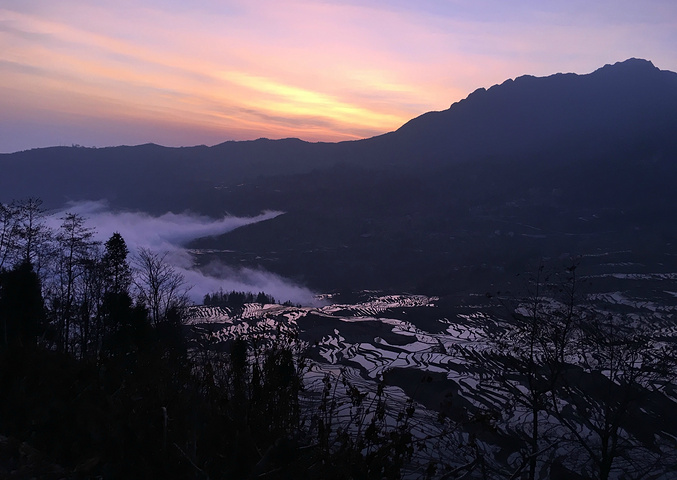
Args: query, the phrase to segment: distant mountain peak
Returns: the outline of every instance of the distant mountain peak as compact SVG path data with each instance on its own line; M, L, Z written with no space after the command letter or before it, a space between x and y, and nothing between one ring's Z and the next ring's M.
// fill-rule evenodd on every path
M606 64L598 70L623 69L649 69L653 70L658 68L649 60L632 57L626 60L614 63L615 64Z
M487 88L482 87L475 90L464 99L453 103L452 107L459 103L463 103L467 100L476 99L483 96L488 92L496 93L496 91L503 91L507 88L527 85L527 88L531 88L545 80L552 79L580 78L590 76L609 76L618 78L637 77L643 77L655 73L662 72L651 61L632 57L626 60L617 62L613 64L607 64L597 69L589 74L565 73L557 73L543 77L538 77L533 75L527 74L519 76L513 79L509 78L500 83Z
M630 76L642 76L649 75L661 72L651 61L643 59L631 58L630 59L612 64L607 64L600 68L594 71L591 75L599 75Z
M420 158L427 154L443 163L455 160L503 156L509 149L516 155L527 156L548 150L554 145L577 144L580 151L598 150L603 142L608 146L643 142L642 138L650 137L657 142L669 142L673 136L677 107L677 74L659 69L649 60L631 58L624 61L605 66L587 74L559 73L543 77L524 75L490 87L478 89L446 110L426 113L408 122L394 133L398 138L397 155L404 159L409 155Z

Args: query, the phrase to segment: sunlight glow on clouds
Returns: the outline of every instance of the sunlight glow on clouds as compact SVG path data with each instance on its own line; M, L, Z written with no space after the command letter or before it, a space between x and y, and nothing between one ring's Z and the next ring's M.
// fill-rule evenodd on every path
M487 87L522 74L546 75L562 71L587 73L599 67L635 56L652 60L659 68L677 70L677 4L671 0L572 2L424 0L420 2L328 0L324 1L284 0L225 1L207 0L198 3L152 0L103 3L80 0L5 0L0 6L0 153L47 145L76 143L97 146L154 142L167 145L215 144L230 139L277 138L294 136L313 141L332 141L360 138L390 131L425 111L444 109L480 86Z

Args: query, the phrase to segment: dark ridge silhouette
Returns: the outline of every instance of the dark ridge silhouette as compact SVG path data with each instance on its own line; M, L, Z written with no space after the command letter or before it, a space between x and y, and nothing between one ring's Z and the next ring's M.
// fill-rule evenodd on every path
M522 76L487 89L480 88L445 111L427 113L410 121L394 132L365 140L335 143L310 143L295 139L226 142L212 147L167 148L152 144L107 148L53 147L0 155L0 167L5 174L0 179L1 200L39 194L49 205L66 201L103 197L127 207L158 207L151 197L170 190L180 197L188 190L238 184L262 176L301 174L339 164L351 164L369 168L381 168L396 165L400 168L437 168L456 163L499 157L513 159L538 154L561 157L648 146L659 150L674 149L677 142L674 133L677 126L677 74L660 70L647 60L630 59L613 65L607 65L588 75L558 74L542 78ZM183 208L194 206L184 199Z
M572 151L592 147L598 150L649 140L656 142L672 142L677 120L677 74L660 70L647 60L630 59L626 61L603 67L588 75L558 74L543 78L525 75L487 89L481 88L443 112L429 112L408 122L395 132L385 137L393 150L400 152L399 159L422 154L422 160L442 162L469 160L493 156L521 156L560 149Z
M568 73L542 77L524 76L475 92L443 111L426 113L390 133L364 140L335 143L310 143L295 139L226 142L212 147L167 148L152 144L98 149L57 147L0 155L0 200L40 196L50 208L70 200L107 199L112 207L158 212L190 210L209 215L256 214L265 209L288 212L272 220L238 229L220 237L196 242L193 246L224 250L217 260L242 265L265 268L320 289L361 288L399 288L428 290L469 289L486 284L489 273L523 271L525 261L541 256L582 255L612 250L632 250L633 261L650 260L669 254L677 228L665 220L677 214L674 180L677 176L677 73L660 70L647 60L629 59L583 75ZM207 263L214 256L202 255L199 262Z

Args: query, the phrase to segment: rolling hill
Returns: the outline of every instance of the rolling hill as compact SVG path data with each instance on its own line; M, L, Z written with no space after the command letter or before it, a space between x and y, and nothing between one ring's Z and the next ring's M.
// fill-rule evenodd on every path
M155 145L107 148L57 147L0 155L0 201L29 196L41 196L50 208L70 200L107 199L112 207L157 212L189 210L209 215L254 214L266 209L285 211L286 215L191 244L202 264L217 259L230 264L262 267L321 290L376 288L444 293L499 283L544 257L565 259L621 251L632 261L660 269L675 249L677 201L674 185L677 174L677 73L660 70L646 60L633 59L603 67L588 75L558 74L541 78L523 76L486 89L480 88L445 111L427 113L406 123L397 131L365 140L336 143L308 143L295 139L228 142L211 147L168 148Z

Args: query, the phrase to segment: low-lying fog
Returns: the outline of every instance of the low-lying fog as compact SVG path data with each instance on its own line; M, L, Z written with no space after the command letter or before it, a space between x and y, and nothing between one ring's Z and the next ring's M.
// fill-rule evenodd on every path
M177 214L169 212L159 216L153 216L143 212L112 211L105 201L88 201L69 204L49 217L46 223L55 230L59 228L66 213L75 213L84 217L87 226L95 229L94 238L103 243L115 232L119 232L125 240L130 252L130 264L140 248L146 248L158 253L167 253L166 260L178 271L183 274L190 288L189 297L196 303L201 303L205 294L217 291L250 291L256 293L262 291L272 296L278 301L288 301L304 305L315 304L313 292L284 278L267 271L244 268L235 268L219 263L211 263L200 270L196 269L191 255L184 246L192 240L206 236L219 235L242 226L272 219L284 212L266 211L255 217L234 217L229 215L216 219L187 212Z

